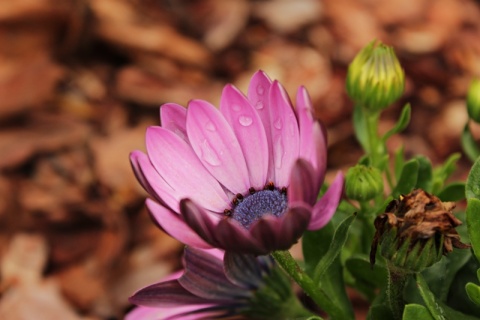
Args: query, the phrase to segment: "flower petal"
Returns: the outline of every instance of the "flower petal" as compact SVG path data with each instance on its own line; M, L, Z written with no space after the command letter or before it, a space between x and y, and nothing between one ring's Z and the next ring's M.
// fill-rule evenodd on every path
M199 206L191 200L187 198L188 199L183 199L180 203L180 211L183 218L186 224L191 228L205 241L215 247L222 247L216 242L215 231L216 227L220 221L220 217L213 214L205 210Z
M290 174L290 184L287 195L288 197L288 202L292 203L300 201L312 205L315 203L319 190L318 190L316 178L316 173L312 166L309 162L305 160L300 158L294 164Z
M327 145L326 136L323 130L318 130L319 128L313 129L317 126L321 126L321 123L317 124L313 117L313 109L311 100L305 87L301 86L298 90L296 99L297 115L299 123L300 137L299 157L303 158L311 162L315 170L319 172L321 176L321 183L323 180L324 173L326 169L327 153Z
M339 172L336 177L334 181L330 186L326 193L322 197L313 207L312 218L308 227L308 230L317 230L323 227L329 222L336 210L343 194L344 186L344 177L342 172Z
M252 235L262 246L266 248L267 252L271 252L277 250L288 250L292 245L296 243L307 227L311 216L311 212L307 205L299 205L289 209L282 217L278 218L272 215L264 216L252 225L250 231Z
M272 82L263 71L257 71L252 78L249 85L247 96L249 100L256 110L263 124L265 130L268 146L268 150L269 157L267 178L267 182L274 182L274 166L272 154L272 141L270 132L271 132L270 110L269 93Z
M152 217L159 227L171 236L176 239L185 244L190 246L195 247L206 249L212 248L212 246L208 244L203 240L181 219L179 215L164 207L154 201L150 199L146 199L146 204Z
M266 183L266 179L268 168L268 144L263 124L258 114L247 99L238 89L231 85L226 85L223 91L220 104L220 110L223 115L232 128L238 140L245 158L249 174L250 182L250 186L259 189L263 188Z
M207 300L201 297L199 297L191 293L180 284L178 279L157 283L143 288L136 292L133 296L129 298L130 303L147 307L170 307L191 304L202 304L215 302L216 301Z
M225 274L229 281L248 290L251 289L258 288L262 282L262 275L260 267L258 262L254 255L248 254L240 254L229 251L226 252L223 260L224 262L224 268Z
M229 251L240 253L260 255L270 253L264 249L266 248L261 247L259 243L253 238L248 230L244 228L241 224L236 221L232 219L222 219L218 224L215 234L217 241L224 250Z
M166 320L180 319L179 316L183 320L195 320L206 319L206 317L214 318L219 315L218 312L214 312L206 313L208 309L216 305L208 304L203 304L199 305L185 305L173 307L152 308L148 307L138 307L129 312L126 316L124 320L157 320L161 319Z
M170 131L160 127L149 127L147 130L146 143L148 154L155 169L176 192L179 198L191 198L207 209L212 211L223 212L225 206L229 201L225 193L219 184L204 167L191 148L185 141Z
M250 185L248 178L248 172L244 156L239 143L232 129L228 123L218 110L208 102L199 100L190 101L187 113L187 133L193 149L204 166L218 181L233 193L244 193L249 189Z
M231 283L227 278L224 273L222 261L209 254L204 251L188 247L185 250L185 271L178 281L184 288L195 295L203 298L226 302L230 301L234 302L237 298L246 298L250 297L250 292Z
M186 130L186 115L187 113L186 108L178 104L172 103L166 103L161 106L160 111L161 126L166 129L171 131L177 135L184 140L188 141Z
M139 151L133 151L130 156L131 163L137 178L147 192L161 203L170 208L177 211L179 210L179 200L176 196L176 192L170 187L158 173L152 165L147 155Z
M299 132L298 123L290 101L285 90L278 81L274 81L270 89L269 99L270 106L270 117L271 125L270 127L271 133L273 163L275 172L275 178L274 183L279 188L288 186L289 174L294 162L299 157Z

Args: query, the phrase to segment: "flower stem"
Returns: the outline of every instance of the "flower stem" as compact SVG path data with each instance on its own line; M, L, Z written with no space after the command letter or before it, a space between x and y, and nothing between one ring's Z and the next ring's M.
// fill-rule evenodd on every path
M291 255L289 251L276 251L271 254L277 262L289 275L319 307L329 314L332 319L351 319L351 317L340 308L333 303L331 298L320 288L313 281L297 263Z
M408 274L398 269L393 266L389 265L387 269L388 269L388 277L387 294L388 302L394 316L394 320L398 320L402 319L403 309L404 311L405 303L403 297L403 292L408 278Z
M382 170L384 168L380 168L380 163L382 155L382 149L380 145L379 146L380 140L378 134L378 128L379 112L373 112L368 110L364 107L363 113L365 117L365 122L369 149L370 165L378 168Z

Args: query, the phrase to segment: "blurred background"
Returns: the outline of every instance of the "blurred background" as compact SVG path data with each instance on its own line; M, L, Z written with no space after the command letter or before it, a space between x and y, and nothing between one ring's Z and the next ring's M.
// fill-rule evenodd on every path
M476 0L251 0L15 0L0 0L0 319L121 319L130 308L127 299L134 291L161 278L180 266L181 245L157 229L149 218L144 205L145 194L134 178L128 159L129 151L144 148L145 127L159 123L159 106L167 101L186 105L191 98L206 99L217 105L223 85L233 83L245 92L250 77L258 68L266 71L271 78L280 80L292 97L300 84L307 86L314 104L316 116L327 125L329 137L329 180L338 169L344 170L362 155L354 136L351 121L352 103L345 94L344 84L347 66L360 49L375 38L394 47L407 75L406 91L401 101L383 115L380 130L386 131L394 124L402 105L407 101L412 104L412 122L405 132L391 139L388 147L392 152L404 144L408 155L425 154L436 164L460 149L460 134L467 120L464 97L472 76L480 76L480 5ZM455 179L465 178L470 164L463 156Z

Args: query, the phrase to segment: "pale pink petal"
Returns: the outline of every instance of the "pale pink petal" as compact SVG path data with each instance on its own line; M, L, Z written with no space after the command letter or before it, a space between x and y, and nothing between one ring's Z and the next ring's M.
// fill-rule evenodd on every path
M204 319L209 314L204 313L184 315L194 311L208 308L215 306L211 304L205 304L203 305L186 305L175 307L152 308L148 307L138 307L129 312L124 319L127 320L164 320L171 319L194 320ZM216 315L212 311L211 316Z
M321 228L327 224L331 219L336 211L342 197L344 188L344 177L342 172L339 172L336 177L333 183L329 187L326 193L322 197L315 205L312 212L312 217L308 226L308 230L317 230Z
M317 178L318 188L320 188L323 183L325 176L327 165L327 143L325 129L320 122L315 122L313 126L313 143L312 141L314 153L311 161L318 174Z
M268 144L263 124L258 114L247 99L238 89L231 85L226 85L223 91L220 104L220 110L223 115L232 128L242 149L248 169L250 181L250 186L259 189L263 188L267 182L266 179L268 168Z
M274 81L270 90L270 96L269 94L271 108L270 109L271 132L273 152L273 162L275 173L275 177L274 184L279 188L288 186L289 174L294 162L299 157L299 132L298 123L290 101L285 90L278 81Z
M164 207L154 201L150 199L146 199L146 204L152 216L161 228L167 233L174 238L185 244L190 246L205 249L213 248L208 244L199 237L183 220L179 215Z
M299 157L311 162L314 168L319 172L324 172L326 167L327 159L327 142L322 130L314 129L315 126L319 126L313 118L312 112L313 112L312 102L305 87L298 88L297 97L297 113L300 132L300 144ZM314 134L320 135L316 138Z
M253 76L250 82L247 95L249 100L256 110L263 124L265 130L268 146L268 150L269 157L267 178L267 182L274 182L274 166L272 154L272 148L270 112L269 92L272 82L263 71L257 71Z
M184 140L187 141L188 139L186 131L186 108L180 105L173 103L166 103L161 106L160 111L161 125L162 127L171 131L176 134Z
M179 210L179 199L176 193L164 180L158 173L152 165L147 155L140 151L133 151L130 156L131 163L137 178L148 193L153 197L170 208L178 212Z
M205 167L221 184L234 193L245 193L249 188L248 172L243 153L239 143L231 127L219 111L212 105L206 101L198 100L190 101L187 113L187 133L193 149ZM202 185L207 184L204 181Z
M180 198L191 198L208 210L222 212L229 201L225 193L222 188L212 175L208 173L191 148L185 141L170 131L160 127L150 127L147 129L146 144L149 157L156 170L164 179L176 192Z

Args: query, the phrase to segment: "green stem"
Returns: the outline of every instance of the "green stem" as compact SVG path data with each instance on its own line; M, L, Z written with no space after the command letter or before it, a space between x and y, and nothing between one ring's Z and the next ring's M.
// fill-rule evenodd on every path
M359 215L358 215L362 223L362 235L361 239L362 253L369 253L373 239L375 234L375 230L374 223L375 215L374 208L371 207L368 202L360 202L361 211Z
M393 266L392 267L389 262L388 269L388 279L387 294L388 302L394 316L394 320L398 320L402 319L402 316L405 305L405 302L403 298L403 292L408 278L408 274L399 270Z
M369 149L370 165L377 168L381 169L383 168L379 168L380 163L382 154L382 149L379 144L381 142L378 135L378 124L380 112L372 112L364 108L362 113L364 114Z
M320 308L329 314L332 319L337 319L341 320L346 319L351 319L351 317L340 308L333 303L331 298L320 288L313 281L297 263L291 255L289 251L276 251L272 253L272 255L278 263L289 275Z

